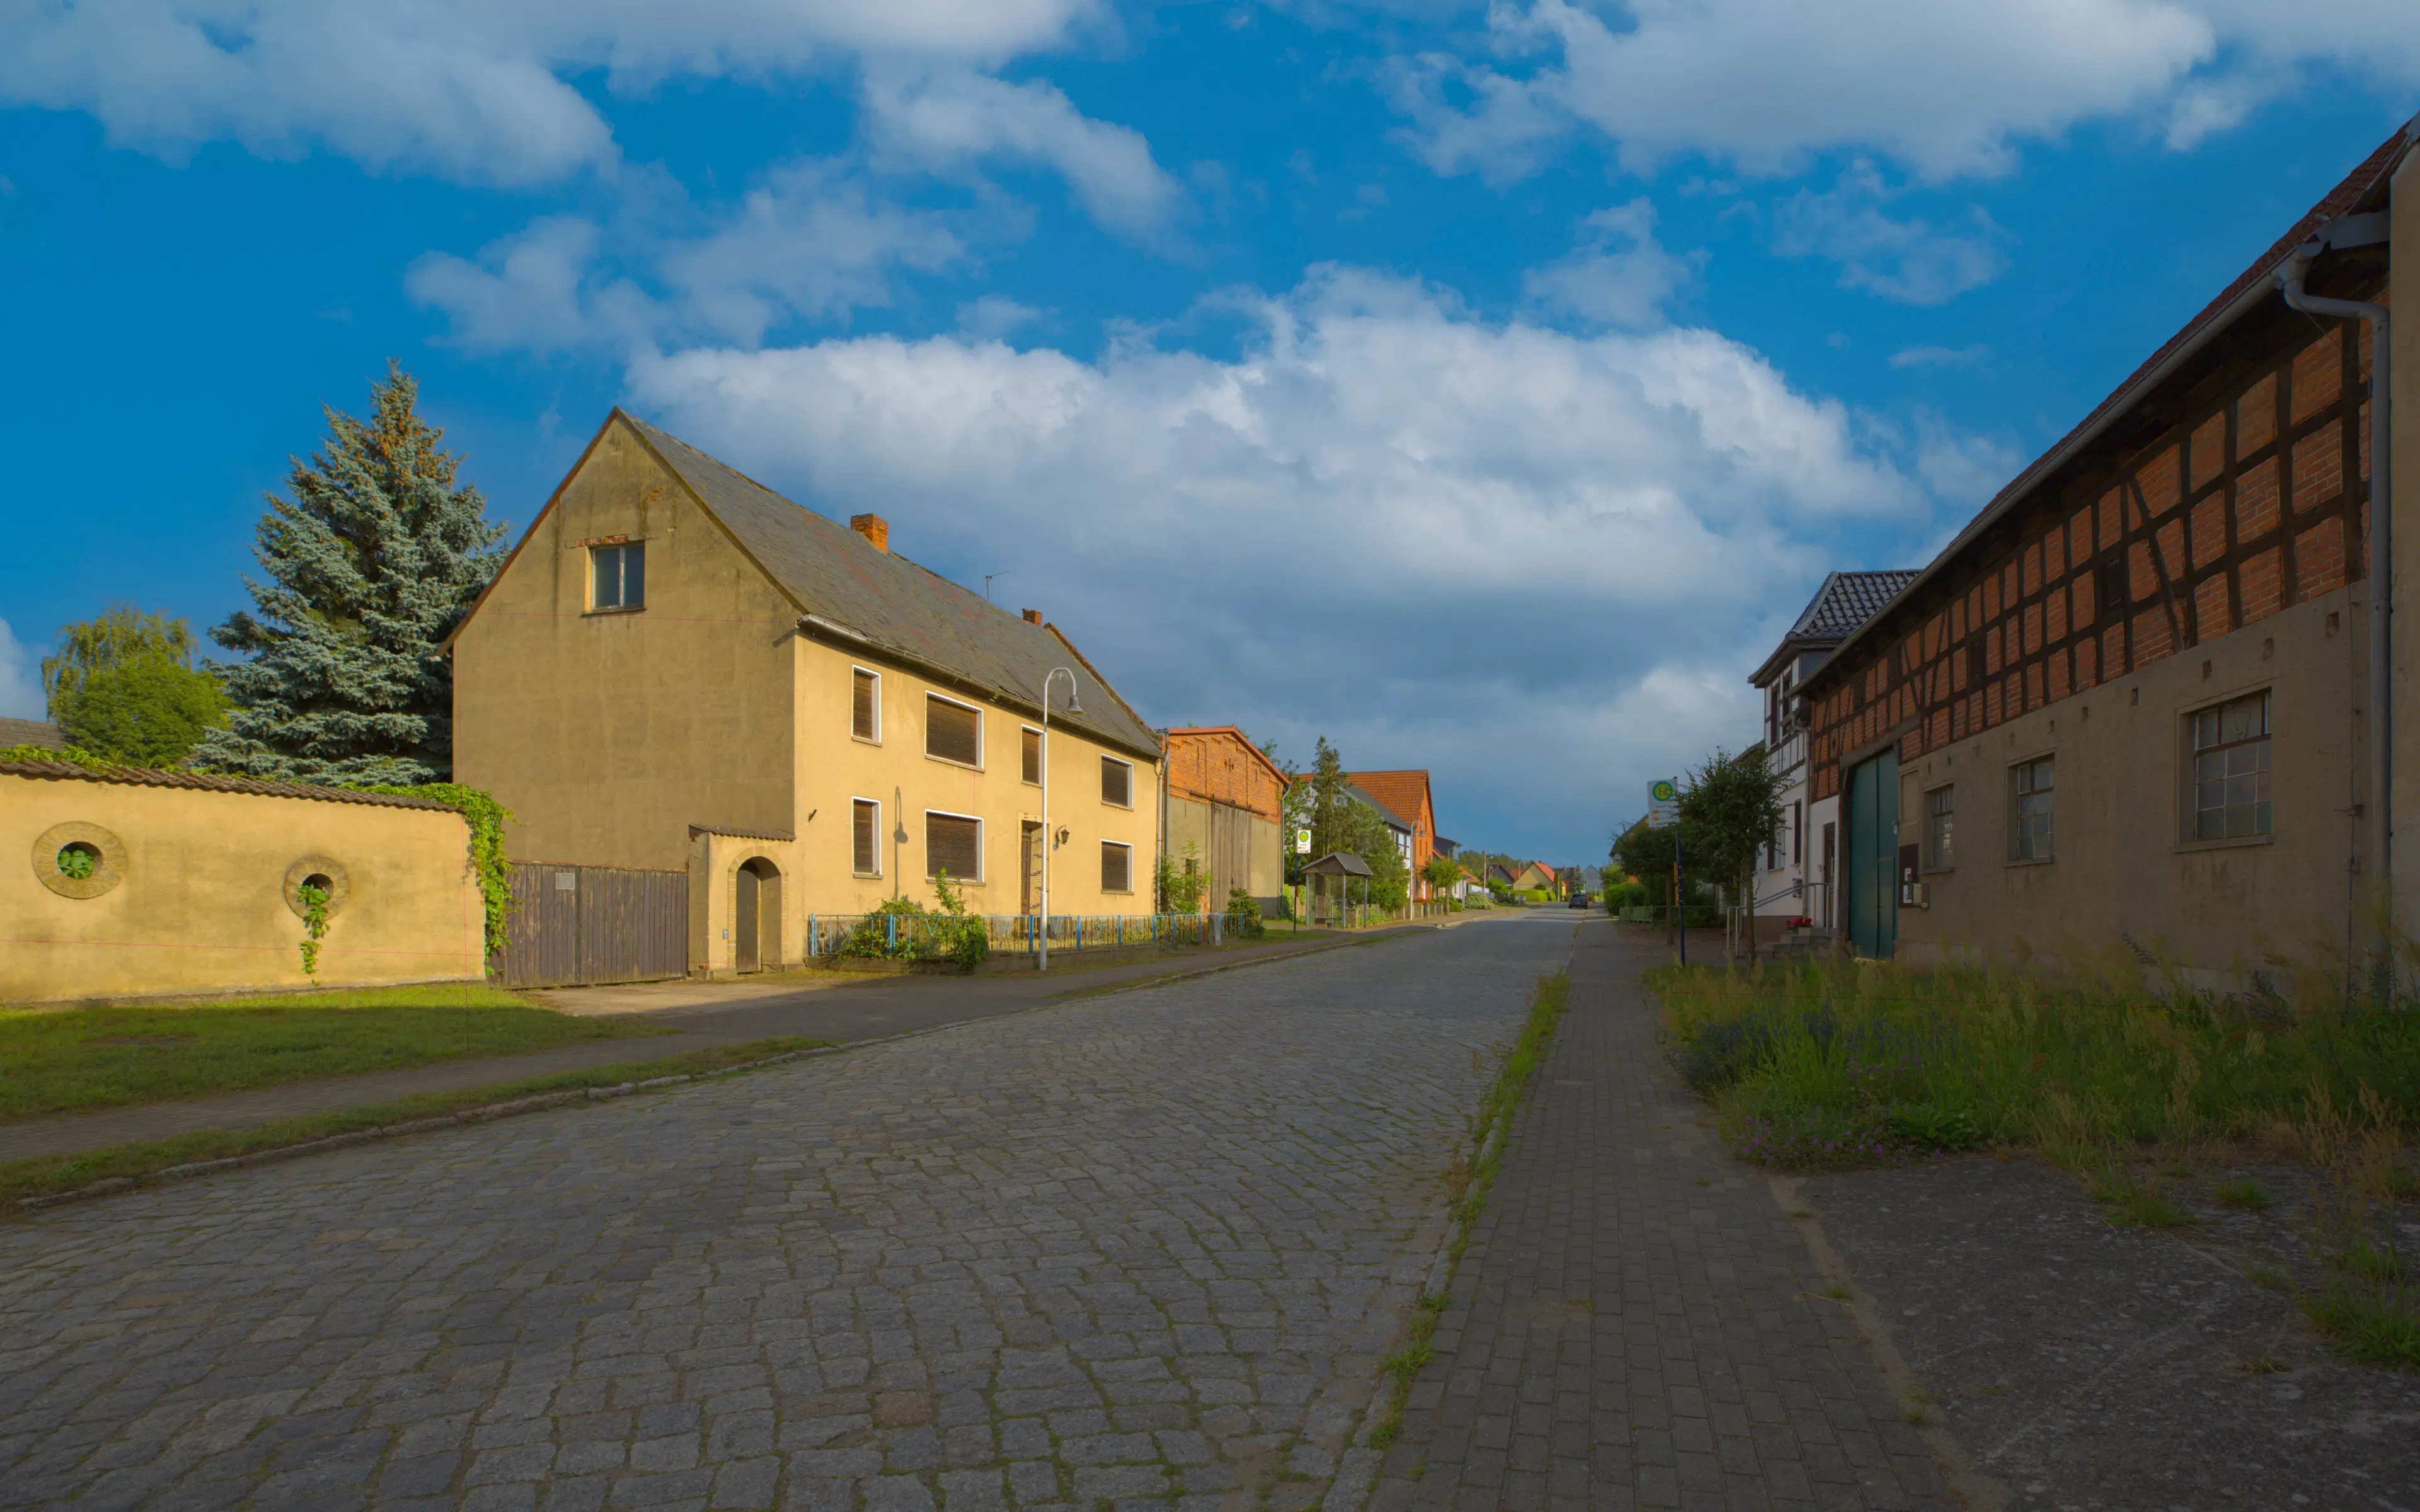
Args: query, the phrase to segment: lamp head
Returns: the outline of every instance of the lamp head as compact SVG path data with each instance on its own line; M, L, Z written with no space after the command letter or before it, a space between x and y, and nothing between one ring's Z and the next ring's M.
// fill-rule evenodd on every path
M1066 706L1067 712L1083 712L1076 687L1071 679L1070 692Z

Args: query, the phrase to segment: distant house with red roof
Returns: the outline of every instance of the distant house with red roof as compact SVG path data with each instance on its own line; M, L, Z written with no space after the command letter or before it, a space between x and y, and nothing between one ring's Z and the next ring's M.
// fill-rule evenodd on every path
M1424 902L1433 900L1435 889L1419 875L1435 851L1436 827L1429 774L1425 769L1351 772L1346 779L1409 830L1410 845L1406 857L1412 876L1412 899Z

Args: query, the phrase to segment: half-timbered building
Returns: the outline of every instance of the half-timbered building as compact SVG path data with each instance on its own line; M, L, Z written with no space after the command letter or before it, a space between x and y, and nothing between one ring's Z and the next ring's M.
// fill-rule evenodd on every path
M1814 799L1840 802L1844 929L1857 954L1918 958L2125 952L2171 962L2210 985L2236 985L2283 961L2357 960L2383 894L2378 826L2363 822L2370 799L2369 398L2375 356L2366 320L2290 307L2278 275L2291 265L2306 270L2305 296L2411 307L2420 302L2420 172L2410 127L2378 149L2053 449L2029 466L1934 560L1801 683ZM2410 459L2388 518L2410 521L2391 563L2420 546L2420 334L2405 324L2388 352L2407 376L2390 402ZM2397 702L2409 703L2410 617L2382 640L2392 654ZM2420 798L2420 777L2411 777L2394 810Z

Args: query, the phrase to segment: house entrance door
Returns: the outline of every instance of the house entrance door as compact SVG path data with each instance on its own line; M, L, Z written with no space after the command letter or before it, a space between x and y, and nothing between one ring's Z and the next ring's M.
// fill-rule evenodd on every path
M1887 750L1852 770L1845 795L1845 843L1843 902L1846 906L1846 928L1852 949L1859 956L1885 960L1894 954L1898 896L1898 776L1895 751Z
M751 867L743 866L737 871L733 932L736 969L743 974L758 970L758 945L760 904L760 878Z

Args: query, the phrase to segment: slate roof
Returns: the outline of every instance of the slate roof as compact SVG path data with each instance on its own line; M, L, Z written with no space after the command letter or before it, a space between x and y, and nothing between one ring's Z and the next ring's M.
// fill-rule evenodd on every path
M52 748L64 748L67 743L58 727L54 723L0 717L0 748L29 745Z
M453 805L421 797L372 793L306 784L272 782L245 778L119 766L90 766L61 761L0 762L0 775L47 779L63 779L282 797L460 813Z
M1077 677L1081 713L1051 712L1052 720L1156 761L1160 748L1151 729L1055 628L1034 625L893 552L878 549L846 525L799 505L657 427L616 409L778 584L838 642L860 640L869 647L948 674L971 691L1012 706L1036 709L1045 679L1053 668L1067 665Z
M1830 573L1788 635L1794 639L1838 639L1853 633L1918 576L1920 568Z

